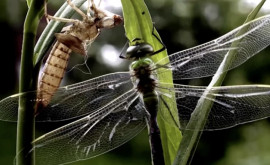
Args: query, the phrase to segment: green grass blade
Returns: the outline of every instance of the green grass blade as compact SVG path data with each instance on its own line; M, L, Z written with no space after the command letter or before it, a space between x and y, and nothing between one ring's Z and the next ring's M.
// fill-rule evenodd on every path
M190 128L195 128L195 130L187 130L184 133L176 158L174 162L174 165L184 165L189 164L196 149L196 147L198 143L202 133L201 131L204 127L206 122L213 103L212 101L204 99L205 98L212 98L213 94L211 97L206 91L203 95L205 97L201 97L198 102L196 107L187 126L187 129ZM220 86L225 78L226 74L225 70L230 67L231 61L233 61L236 54L236 52L234 49L230 51L229 50L228 54L220 66L213 78L208 87L208 89L213 87L216 86ZM248 16L245 22L246 23L253 20L256 16L263 4L264 4L265 0L262 0L258 5ZM241 29L237 35L236 33L236 37L241 35L247 31L247 28L243 29ZM231 47L236 47L239 43L241 41L237 41L232 43ZM210 100L214 100L214 97L213 99Z
M139 38L153 46L154 50L158 50L164 46L152 35L153 27L153 23L149 12L143 0L121 0L123 8L124 20L124 24L127 38L130 42L130 45L133 45L132 41L136 38ZM178 128L174 125L168 124L169 123L175 123L172 121L167 121L165 122L159 113L158 118L158 122L160 129L161 133L161 137L164 155L166 165L171 165L174 159L179 145L182 137L180 132ZM172 73L171 71L166 71L168 72L164 74L158 74L158 79L162 82L171 84L173 88ZM176 103L174 98L169 99L165 98L165 100L169 106L172 112L175 119L178 119ZM167 57L167 53L168 52L165 51L153 56L152 59L155 63L156 62L165 57ZM165 105L161 103L159 107L159 112L167 110ZM156 30L154 28L154 34L160 38ZM172 120L171 117L166 117L165 120ZM170 61L164 61L166 63Z

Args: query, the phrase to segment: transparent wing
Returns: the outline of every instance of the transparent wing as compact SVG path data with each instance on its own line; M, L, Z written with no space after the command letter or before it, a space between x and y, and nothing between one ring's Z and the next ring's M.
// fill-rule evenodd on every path
M115 73L102 76L92 79L71 85L59 88L52 99L52 100L48 106L42 110L40 114L36 117L36 121L57 121L74 118L89 114L108 103L117 97L134 87L130 79L130 75L127 71L122 73ZM0 101L0 120L9 121L17 121L18 102L19 96L23 97L30 93L36 93L34 92L28 92L26 93L18 94L10 96ZM36 101L34 98L28 101Z
M171 63L166 67L173 70L173 77L175 80L184 79L188 79L204 77L210 76L216 73L217 70L224 58L230 50L235 50L235 56L234 60L228 69L229 70L236 67L244 62L262 50L270 44L270 15L264 16L266 17L261 17L253 21L243 25L224 35L214 40L198 46L185 50L172 54L157 63L164 66L168 57ZM235 38L235 36L239 31L247 28L247 32L240 36ZM239 42L238 47L231 47L231 44L235 41Z
M189 121L190 117L196 106L198 101L201 96L211 101L213 101L213 105L208 117L206 125L204 129L207 130L213 130L224 129L232 127L237 125L262 119L266 118L270 116L270 86L256 85L232 86L220 87L216 87L208 90L209 94L208 96L202 96L206 89L205 87L186 86L180 85L175 85L175 92L178 111L180 121L183 130Z
M34 150L36 157L36 163L40 165L45 165L49 164L52 165L66 163L90 158L107 152L119 146L128 141L140 132L146 125L146 119L147 115L143 103L135 89L132 89L101 108L97 109L86 116L82 118L48 133L36 139L33 143L35 146L32 151Z

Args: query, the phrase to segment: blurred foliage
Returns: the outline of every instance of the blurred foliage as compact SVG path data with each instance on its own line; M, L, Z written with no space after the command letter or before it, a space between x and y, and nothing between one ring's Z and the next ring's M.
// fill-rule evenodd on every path
M169 54L212 40L241 25L253 7L248 5L244 0L146 0L147 5L151 14L157 30L166 46ZM192 164L209 165L255 165L253 164L264 165L269 164L270 144L267 139L270 139L270 127L268 119L256 122L221 131L204 132L193 160ZM18 67L20 56L23 23L27 6L25 0L0 0L0 27L2 32L1 47L2 60L0 60L1 76L0 99L17 92L18 86ZM87 62L92 74L86 74L74 68L65 75L64 84L69 84L91 78L100 75L111 72L128 70L128 62L121 59L121 65L117 66L112 66L105 63L103 59L102 52L107 52L106 56L110 58L110 51L104 51L104 44L113 45L119 54L127 40L125 36L123 26L108 30L103 30L101 34L88 50L89 57ZM147 132L145 131L126 144L108 153L89 160L76 163L72 163L72 165L94 164L97 165L115 164L119 165L124 164L146 164L150 164L151 159ZM270 84L270 48L267 48L256 56L241 66L229 72L223 84L228 85L257 84ZM15 155L16 123L0 122L0 164L12 164ZM186 81L180 81L179 83L198 85L206 85L210 82L208 78ZM59 0L57 1L49 1L49 13L53 14L65 0ZM76 63L84 63L84 59L79 55L72 55L70 62L69 71ZM40 25L39 34L46 25L44 18ZM266 15L270 10L264 9L259 15ZM113 12L121 13L121 11L114 9L107 9ZM266 3L265 6L270 5Z

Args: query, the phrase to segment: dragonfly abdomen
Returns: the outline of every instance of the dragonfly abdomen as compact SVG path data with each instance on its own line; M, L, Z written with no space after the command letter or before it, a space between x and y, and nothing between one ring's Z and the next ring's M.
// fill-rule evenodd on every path
M43 106L41 107L46 107L50 101L52 97L55 92L59 87L64 74L66 69L70 54L72 51L70 48L58 41L57 40L51 52L46 62L40 77L38 85L38 94L37 92L38 107Z
M149 139L151 147L152 158L153 164L158 165L164 165L164 161L163 152L160 135L160 131L157 122L158 102L158 98L157 94L155 90L156 84L156 80L150 75L154 75L150 65L152 61L149 59L141 59L131 64L131 68L133 69L135 78L135 82L137 86L137 90L142 94L145 107L149 115L148 122L148 127L150 139Z
M151 147L152 157L153 164L158 165L164 165L163 149L161 144L160 131L157 122L158 103L158 99L157 95L154 90L153 92L151 92L143 94L143 98L145 106L147 110L150 115L150 118L148 122L149 128L150 139L149 139Z

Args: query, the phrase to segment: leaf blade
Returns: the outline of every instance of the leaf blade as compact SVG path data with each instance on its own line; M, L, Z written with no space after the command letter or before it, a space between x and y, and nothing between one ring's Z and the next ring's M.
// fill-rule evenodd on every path
M153 30L153 25L151 17L149 12L143 0L131 0L129 1L125 0L121 0L123 6L124 20L126 35L129 40L131 45L136 44L132 42L136 37L142 39L153 46L154 50L160 50L163 46L152 34L152 30L156 36L160 39L160 37L155 29ZM171 165L174 159L179 145L182 137L181 133L178 128L174 125L167 124L172 122L164 121L160 114L160 111L166 111L166 105L160 104L158 111L159 111L158 116L158 123L160 130L165 162L166 165ZM158 72L158 77L159 81L170 84L173 87L172 71L167 71L166 73L160 74ZM178 119L176 104L174 97L173 99L174 94L172 94L172 98L165 98L165 100L169 105L173 115L175 119ZM167 56L167 52L164 51L160 53L151 57L154 62L156 62L162 59ZM170 118L166 118L166 120L173 120ZM164 63L168 63L170 61L164 61Z

